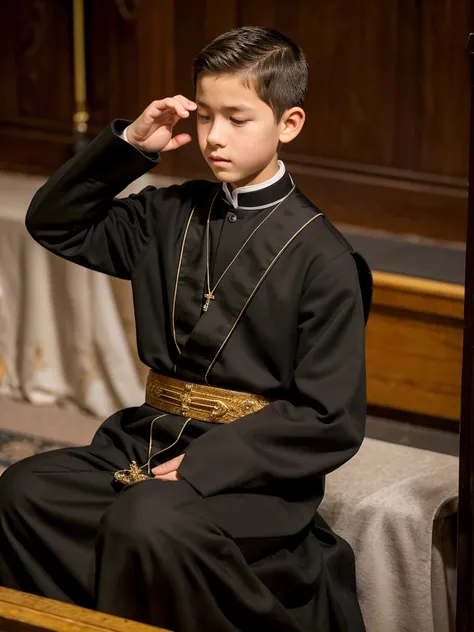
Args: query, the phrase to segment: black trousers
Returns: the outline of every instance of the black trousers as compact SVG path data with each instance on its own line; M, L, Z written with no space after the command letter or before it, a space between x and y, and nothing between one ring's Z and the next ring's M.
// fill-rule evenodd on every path
M119 412L103 424L89 447L68 448L31 457L11 466L0 479L0 581L2 585L72 603L181 632L229 632L253 630L279 632L362 632L364 628L355 594L352 552L345 542L335 536L319 518L301 532L262 537L259 528L260 517L254 502L246 502L246 495L236 494L223 500L236 506L248 532L254 531L255 537L238 538L220 517L219 504L211 498L203 498L185 481L146 480L125 488L113 483L113 472L127 467L131 459L143 464L147 457L147 435L153 411L142 408ZM158 423L154 446L167 445L175 439L178 420L170 416ZM192 422L173 452L163 453L162 462L180 453L202 430L204 422Z

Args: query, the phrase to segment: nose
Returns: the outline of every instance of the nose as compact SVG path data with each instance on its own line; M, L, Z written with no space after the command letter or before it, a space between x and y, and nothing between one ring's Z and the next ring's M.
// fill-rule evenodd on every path
M225 134L222 123L215 120L214 121L211 128L209 131L207 138L207 142L210 146L215 147L224 147L226 144L225 138Z

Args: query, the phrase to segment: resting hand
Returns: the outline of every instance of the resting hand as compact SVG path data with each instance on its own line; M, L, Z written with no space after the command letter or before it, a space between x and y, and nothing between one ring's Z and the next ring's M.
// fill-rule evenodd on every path
M126 130L127 141L142 151L147 153L168 151L176 149L192 141L190 134L180 134L173 137L173 128L181 119L189 117L189 113L197 108L196 104L181 95L152 102L144 111Z
M155 479L171 481L175 481L180 479L179 473L177 471L183 460L185 455L182 454L177 457L158 466L157 466L151 470L153 475Z

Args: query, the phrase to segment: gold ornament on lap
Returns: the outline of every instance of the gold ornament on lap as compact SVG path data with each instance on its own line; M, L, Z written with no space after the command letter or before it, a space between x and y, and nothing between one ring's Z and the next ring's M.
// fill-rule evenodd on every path
M119 483L123 484L125 486L147 480L153 480L154 478L151 471L151 462L153 458L175 446L179 441L185 429L191 418L188 418L184 423L175 441L171 444L163 448L152 454L153 442L153 428L156 421L168 415L165 413L154 418L150 425L149 443L148 450L148 461L143 465L139 467L136 461L131 461L129 469L120 470L114 473L114 480ZM142 473L142 469L146 467L147 469L147 474Z
M128 470L123 470L117 471L114 475L114 480L125 485L127 485L149 479L147 475L143 474L140 468L137 464L136 461L132 461Z

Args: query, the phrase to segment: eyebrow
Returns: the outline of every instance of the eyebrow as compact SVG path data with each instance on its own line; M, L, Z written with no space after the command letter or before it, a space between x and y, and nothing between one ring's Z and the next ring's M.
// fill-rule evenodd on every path
M236 105L226 106L223 108L224 110L241 111L253 111L254 109L252 106L243 104L234 104ZM208 104L204 102L197 99L196 100L196 104L200 106L208 109L212 109Z

